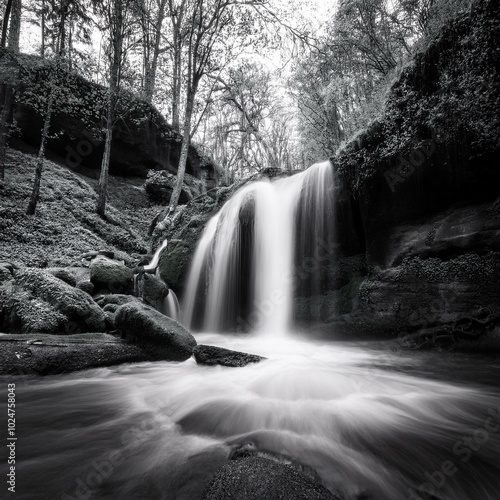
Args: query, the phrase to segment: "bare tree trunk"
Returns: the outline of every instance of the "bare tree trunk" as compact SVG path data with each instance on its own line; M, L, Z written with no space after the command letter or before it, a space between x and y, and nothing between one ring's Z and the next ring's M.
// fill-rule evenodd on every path
M105 217L105 211L107 195L107 189L109 174L109 167L111 152L112 135L113 131L112 122L112 118L109 108L108 110L108 124L106 134L105 146L101 168L101 171L99 180L98 193L97 212L101 217Z
M18 53L19 51L20 34L21 26L22 0L13 0L12 4L12 8L8 41L8 46L13 52Z
M123 51L123 9L122 0L114 0L113 5L114 10L113 17L114 24L112 37L113 55L111 68L107 110L107 123L105 149L101 165L98 192L98 200L96 210L101 217L105 217L105 212L107 195L107 191L112 138L119 87L120 78L121 62Z
M6 47L7 36L9 23L13 0L7 0L6 6L4 14L0 44L1 49Z
M186 169L189 150L191 135L191 125L194 106L194 100L196 93L197 87L195 84L188 93L187 97L185 117L181 147L181 151L177 173L176 183L170 199L169 206L168 215L173 213L177 207L183 184Z
M156 31L154 40L153 55L152 60L145 63L145 84L144 93L145 99L148 103L152 103L153 98L156 85L156 78L158 66L158 62L160 53L160 45L162 33L161 32L165 15L166 0L163 0L159 5L158 16L156 22L155 31Z
M172 126L176 131L180 131L180 109L181 87L182 83L181 76L181 69L182 59L181 55L182 49L182 44L180 40L180 35L174 36L174 57L173 80L172 110Z
M0 92L0 102L2 105L2 110L0 118L0 187L3 186L5 179L5 175L6 153L8 141L9 126L12 120L12 113L14 102L14 94L11 88L9 88L6 84L2 84Z
M50 95L42 133L42 137L36 166L34 183L30 200L26 213L28 215L34 215L36 210L37 205L39 198L40 187L43 168L45 157L46 146L48 138L56 92L54 88Z
M44 59L45 57L45 5L45 0L42 0L41 24L41 58Z

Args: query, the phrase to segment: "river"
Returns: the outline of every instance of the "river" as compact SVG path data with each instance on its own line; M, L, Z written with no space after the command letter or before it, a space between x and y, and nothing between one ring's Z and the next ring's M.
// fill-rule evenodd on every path
M216 345L263 355L269 359L241 368L197 366L193 358L183 363L169 362L146 363L91 370L69 375L40 378L17 378L17 498L29 500L82 499L140 499L197 500L214 472L236 448L245 447L288 458L313 468L327 488L340 490L347 499L398 500L428 498L455 500L499 500L500 494L500 369L498 358L451 353L403 351L375 343L334 343L288 336L197 334L198 343Z

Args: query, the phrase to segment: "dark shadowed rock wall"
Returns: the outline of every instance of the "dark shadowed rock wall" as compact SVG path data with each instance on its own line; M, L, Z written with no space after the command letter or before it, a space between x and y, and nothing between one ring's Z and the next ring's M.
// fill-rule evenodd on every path
M470 12L461 14L444 28L440 36L405 69L391 89L384 115L334 157L338 183L337 224L339 243L339 267L352 268L350 277L327 295L315 298L324 312L322 320L338 332L394 334L407 330L418 331L453 322L465 316L474 316L481 306L493 313L500 311L500 133L500 9L498 0L478 1ZM498 325L491 330L500 334Z

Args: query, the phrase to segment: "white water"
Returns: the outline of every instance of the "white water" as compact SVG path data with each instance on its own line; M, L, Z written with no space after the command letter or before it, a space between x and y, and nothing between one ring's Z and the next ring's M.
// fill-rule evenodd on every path
M156 269L158 265L160 257L164 249L168 246L168 242L166 238L162 243L162 244L156 251L150 263L144 266L144 270L147 271L151 271Z
M179 302L177 296L173 290L169 288L169 292L167 296L163 301L161 312L167 316L177 321L180 319L180 307Z
M333 171L330 161L314 165L306 171L288 178L272 182L264 181L255 182L241 188L208 223L195 253L187 283L187 289L183 305L183 321L190 329L197 326L204 331L217 331L240 329L247 331L264 331L278 336L290 330L293 313L293 295L301 280L310 280L313 269L318 267L317 244L322 244L322 248L333 254L332 239L334 226L333 213ZM302 268L306 268L305 275L298 273Z
M196 366L194 358L182 363L148 363L94 370L62 377L17 380L18 415L17 422L17 498L24 500L91 498L101 500L198 500L207 482L235 448L243 447L287 456L316 470L325 487L341 491L347 500L394 500L427 499L426 490L442 500L496 500L500 499L500 389L478 383L489 372L488 380L499 381L500 371L494 361L437 353L410 353L376 350L370 344L352 345L264 337L241 337L205 334L196 336L199 343L218 345L266 356L268 360L242 368ZM428 481L431 474L440 485L440 470L450 461L453 471L438 488ZM113 458L117 461L113 466L102 466Z

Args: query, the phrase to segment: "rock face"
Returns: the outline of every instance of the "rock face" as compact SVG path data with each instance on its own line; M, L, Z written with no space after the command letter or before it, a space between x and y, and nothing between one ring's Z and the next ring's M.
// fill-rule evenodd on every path
M194 348L193 353L195 359L198 364L213 365L219 365L231 367L242 367L252 363L257 363L266 358L260 356L231 350L214 346L202 345L198 345Z
M496 285L500 279L500 170L497 165L500 154L500 98L498 44L500 33L500 3L496 0L480 0L471 12L463 13L443 28L441 35L405 69L391 90L383 116L333 158L338 186L336 220L339 245L339 266L348 268L353 259L365 260L365 269L357 266L346 279L339 280L327 296L314 298L331 330L362 333L375 332L396 335L402 328L416 331L455 321L483 305L496 312L500 309L500 288Z
M123 305L116 310L115 322L116 328L130 340L142 346L145 351L156 357L156 359L175 361L183 361L191 357L193 350L196 345L196 340L182 325L152 308L137 301Z
M14 272L16 276L0 285L0 301L1 305L0 330L7 332L67 333L102 332L106 331L105 317L103 312L87 293L68 284L54 276L49 272L37 269L25 269Z
M279 500L342 500L340 496L334 495L312 477L304 474L292 467L275 461L259 457L252 457L231 461L222 467L214 476L203 494L202 500L227 500L231 499L260 500L268 499Z
M123 96L120 106L127 110L123 118L117 121L112 142L110 169L112 175L145 177L150 169L167 171L173 174L177 172L181 146L181 136L172 128L155 108L130 96ZM106 89L69 73L66 80L69 95L76 94L72 102L72 114L58 112L53 115L51 126L52 136L47 145L49 151L63 159L70 168L92 175L98 176L104 149L104 139L99 136L100 125L98 112L93 115L91 111L106 104ZM20 130L22 140L36 147L40 144L40 135L43 124L42 118L30 107L23 103L23 97L29 93L31 87L26 83L18 89L21 100L16 106L14 118ZM186 172L204 183L207 189L214 187L217 179L217 169L191 146L189 152ZM32 63L39 65L39 73L36 78L38 86L44 77L46 70L38 59ZM44 86L40 91L46 91Z

